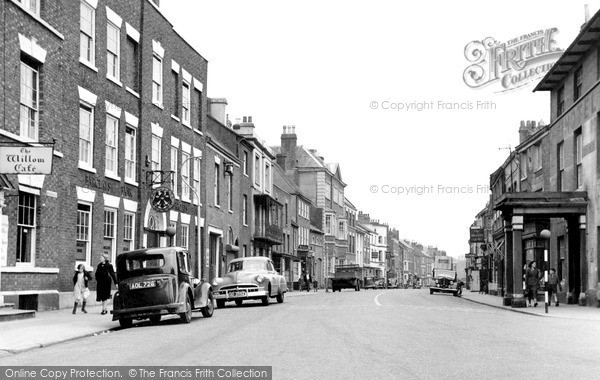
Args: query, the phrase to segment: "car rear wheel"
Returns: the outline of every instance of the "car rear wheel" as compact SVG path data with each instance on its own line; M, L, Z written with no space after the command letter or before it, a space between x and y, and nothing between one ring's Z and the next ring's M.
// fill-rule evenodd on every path
M152 324L157 324L159 323L161 319L161 315L154 315L148 318Z
M123 328L130 328L132 325L132 319L128 318L120 318L119 321L120 326Z
M282 293L277 295L276 299L278 303L283 303L284 301L284 293Z
M220 309L225 307L225 300L219 299L216 300L217 308L219 308Z
M243 302L243 300L241 299L236 299L235 302L236 306L242 306Z
M180 318L183 323L190 323L192 318L192 308L191 301L188 293L186 296L185 310L184 312L180 314Z
M214 310L214 302L212 292L209 291L208 296L208 301L207 306L201 309L201 314L202 312L203 317L208 318L212 317Z

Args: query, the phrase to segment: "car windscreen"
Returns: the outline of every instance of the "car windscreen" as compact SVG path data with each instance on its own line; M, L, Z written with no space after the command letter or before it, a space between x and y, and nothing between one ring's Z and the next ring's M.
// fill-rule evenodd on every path
M243 261L231 262L228 269L228 272L232 272L241 270L252 271L266 271L267 269L266 265L266 261L262 260L241 260Z

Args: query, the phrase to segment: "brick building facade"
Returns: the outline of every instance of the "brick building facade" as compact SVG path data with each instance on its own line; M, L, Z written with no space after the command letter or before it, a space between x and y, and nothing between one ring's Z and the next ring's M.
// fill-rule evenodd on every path
M9 179L17 190L7 196L3 210L6 242L0 265L0 295L27 308L50 309L71 303L72 273L78 262L94 268L99 261L99 254L106 251L112 258L126 250L172 243L165 234L168 225L175 228L175 242L190 248L197 274L202 270L198 249L204 215L198 215L198 203L203 203L204 185L198 166L205 148L206 111L205 98L207 61L176 32L155 3L147 0L128 2L101 0L20 2L12 0L1 3L3 42L2 91L1 95L3 124L0 128L2 145L34 146L37 142L55 142L53 173L49 175L8 175ZM168 213L154 211L150 206L152 183L172 190L177 202Z

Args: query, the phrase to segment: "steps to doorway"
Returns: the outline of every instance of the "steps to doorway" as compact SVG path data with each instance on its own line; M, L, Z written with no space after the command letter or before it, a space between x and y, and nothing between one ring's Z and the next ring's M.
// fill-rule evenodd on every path
M35 311L31 310L20 310L14 308L14 304L10 303L0 303L0 322L10 321L15 320L30 318L35 318Z

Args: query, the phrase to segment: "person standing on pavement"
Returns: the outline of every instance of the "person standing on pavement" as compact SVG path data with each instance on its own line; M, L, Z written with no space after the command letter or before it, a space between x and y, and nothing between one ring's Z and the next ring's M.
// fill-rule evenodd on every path
M526 272L525 277L528 294L528 305L531 306L531 302L533 298L534 303L533 307L537 307L538 304L537 299L537 293L539 285L540 277L540 272L536 267L536 263L537 262L533 261L529 263L529 268Z
M76 310L79 302L82 302L82 307L81 311L84 313L88 313L85 309L86 303L90 293L88 286L88 281L92 280L92 276L91 273L85 270L85 264L79 264L75 272L73 277L74 291L74 299L75 299L72 313L76 315Z
M101 314L106 314L108 313L106 305L107 304L107 300L111 298L111 279L117 286L117 279L112 265L109 260L109 257L107 253L102 253L101 258L101 262L98 264L95 275L97 283L97 301L102 301L102 310Z
M557 295L557 290L561 290L562 292L562 289L560 289L560 280L554 268L550 268L550 273L548 277L548 301L551 305L552 301L552 297L554 294L555 302L555 306L559 307L559 303Z
M309 292L310 290L311 285L312 281L311 277L309 273L306 273L305 281L306 285L306 291Z

